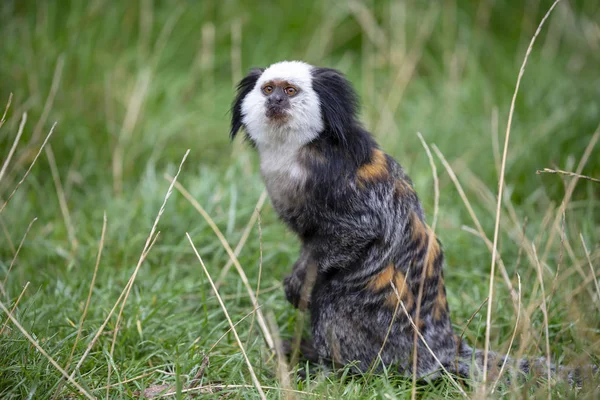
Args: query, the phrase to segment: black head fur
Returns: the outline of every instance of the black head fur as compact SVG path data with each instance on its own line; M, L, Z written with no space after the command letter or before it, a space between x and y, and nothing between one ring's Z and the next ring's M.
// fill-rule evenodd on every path
M239 83L237 87L237 95L232 105L231 113L232 112L230 135L232 141L242 126L242 111L241 109L243 100L248 93L253 89L257 81L264 71L264 68L253 68Z
M356 115L358 107L358 98L350 82L346 79L342 73L334 69L328 68L314 68L312 73L313 77L313 88L319 97L322 116L325 123L326 131L343 144L346 142L348 133L354 130L356 123Z
M357 119L359 104L358 97L351 84L340 71L329 68L314 68L312 73L313 77L313 88L319 97L322 116L325 124L325 130L321 135L321 139L330 142L333 147L338 147L352 160L355 165L361 165L370 160L372 150L376 145L370 134L362 128Z

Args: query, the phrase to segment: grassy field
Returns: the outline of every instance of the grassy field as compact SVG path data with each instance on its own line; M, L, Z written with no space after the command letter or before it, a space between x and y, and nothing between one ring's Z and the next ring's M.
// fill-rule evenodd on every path
M397 159L413 179L431 223L436 209L434 172L417 131L431 147L439 181L439 204L436 230L446 251L445 279L455 328L479 348L484 346L487 304L474 316L488 295L501 161L512 96L528 44L552 0L470 2L285 1L275 4L232 1L45 2L6 0L0 4L0 115L13 93L0 134L0 299L31 340L2 312L0 316L0 398L20 399L83 398L140 398L156 395L184 398L200 393L207 398L259 398L247 362L186 234L190 236L218 289L263 391L268 398L411 398L412 381L389 373L367 377L318 373L300 382L284 373L267 345L248 290L209 219L236 253L269 330L275 337L290 338L301 316L286 302L281 283L298 254L298 241L278 220L268 201L260 208L263 187L255 152L241 141L228 143L229 108L236 84L249 68L287 59L301 59L315 65L339 68L352 80L362 99L361 119L387 152ZM535 174L545 167L600 178L600 7L597 1L563 1L555 8L534 44L516 100L506 161L490 331L490 348L505 353L516 331L510 355L552 355L552 359L568 366L596 362L600 353L600 182L561 174ZM418 397L461 398L459 390L446 378L416 386ZM548 385L542 378L539 385L499 386L493 397L547 396ZM177 180L189 195L174 187L154 231L153 226L174 176L188 148L189 152ZM550 381L550 395L571 396L566 386ZM462 198L443 161L442 154L465 192ZM50 358L74 378L68 384ZM147 241L160 232L149 252ZM261 218L252 217L258 204ZM56 121L52 136L43 144Z

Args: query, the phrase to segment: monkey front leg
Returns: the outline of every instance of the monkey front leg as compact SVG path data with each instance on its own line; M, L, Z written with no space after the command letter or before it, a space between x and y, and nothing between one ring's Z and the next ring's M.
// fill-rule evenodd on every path
M292 273L285 278L283 283L287 300L295 307L301 310L305 310L308 306L310 302L310 297L317 275L317 264L314 259L310 256L310 252L304 247L303 247L299 258L294 265Z

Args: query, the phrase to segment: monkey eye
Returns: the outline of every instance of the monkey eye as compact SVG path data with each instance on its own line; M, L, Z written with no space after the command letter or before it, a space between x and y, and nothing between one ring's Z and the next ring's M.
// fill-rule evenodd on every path
M295 96L293 95L297 94L297 89L293 87L289 86L291 87L286 87L284 91L289 96Z
M268 94L267 95L272 93L273 91L273 87L269 85L265 86L264 86L262 90L264 94Z

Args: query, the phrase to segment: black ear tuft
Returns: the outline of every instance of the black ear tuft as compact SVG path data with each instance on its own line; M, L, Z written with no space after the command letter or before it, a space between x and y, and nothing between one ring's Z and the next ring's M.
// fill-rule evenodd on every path
M326 130L330 133L343 144L347 143L346 137L350 132L356 123L356 115L358 107L358 98L350 82L346 79L342 73L334 69L328 68L314 68L312 72L313 78L313 88L319 97L322 116L326 126Z
M253 89L257 81L264 71L264 68L254 68L249 72L247 76L242 79L237 86L237 95L232 105L232 109L231 110L232 114L230 136L231 140L233 140L239 130L242 126L242 103L247 94Z

